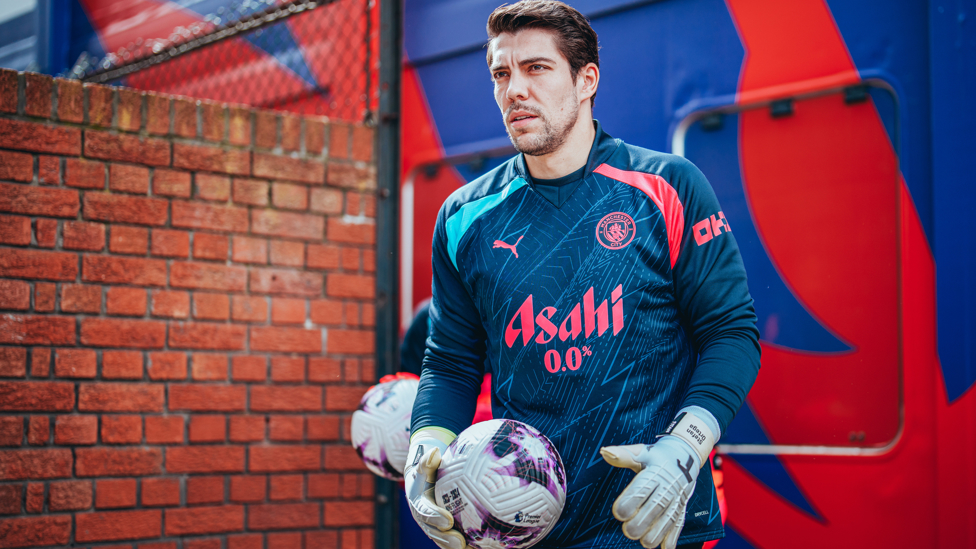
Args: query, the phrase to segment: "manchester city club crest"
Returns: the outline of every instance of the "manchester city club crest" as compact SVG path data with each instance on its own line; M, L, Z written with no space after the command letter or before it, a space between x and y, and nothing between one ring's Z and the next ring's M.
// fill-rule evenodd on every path
M620 212L614 212L603 217L598 224L596 228L596 235L597 239L601 245L608 249L613 250L624 248L632 241L635 234L635 225L634 221L628 214Z

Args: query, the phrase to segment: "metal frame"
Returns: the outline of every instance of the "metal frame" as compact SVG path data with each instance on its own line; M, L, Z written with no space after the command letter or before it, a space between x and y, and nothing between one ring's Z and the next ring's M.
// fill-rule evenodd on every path
M375 121L376 129L374 146L377 160L377 185L376 316L376 368L378 376L394 373L398 368L397 362L399 343L398 288L398 259L397 254L399 221L400 121L400 100L402 0L378 0L380 12L379 32L378 111ZM399 488L394 482L378 478L376 484L375 529L375 548L380 549L395 549L399 546L398 533L398 519Z

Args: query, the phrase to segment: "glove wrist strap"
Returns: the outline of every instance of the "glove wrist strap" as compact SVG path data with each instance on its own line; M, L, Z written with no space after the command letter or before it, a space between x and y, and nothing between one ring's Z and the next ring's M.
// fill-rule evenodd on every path
M705 421L689 412L681 412L660 436L668 435L677 437L689 444L696 452L700 458L702 466L707 462L709 454L717 441L715 435Z

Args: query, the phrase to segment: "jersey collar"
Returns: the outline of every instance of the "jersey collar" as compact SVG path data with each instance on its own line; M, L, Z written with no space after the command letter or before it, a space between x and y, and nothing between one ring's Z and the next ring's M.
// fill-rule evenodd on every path
M608 160L620 143L619 139L614 139L610 135L603 131L602 126L598 120L594 119L595 137L589 153L583 176L584 180L590 176L595 169ZM521 153L516 156L514 167L518 175L531 183L532 179L529 174L525 161L525 155Z

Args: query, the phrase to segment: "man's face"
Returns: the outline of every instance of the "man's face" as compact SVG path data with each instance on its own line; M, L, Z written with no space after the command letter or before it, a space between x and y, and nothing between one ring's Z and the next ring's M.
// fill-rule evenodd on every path
M549 31L538 29L524 29L515 34L504 33L495 38L492 45L492 63L489 68L493 79L495 99L503 115L505 127L516 150L528 155L541 156L554 152L563 144L577 120L580 104L577 87L573 80L568 62L556 47L556 35Z

